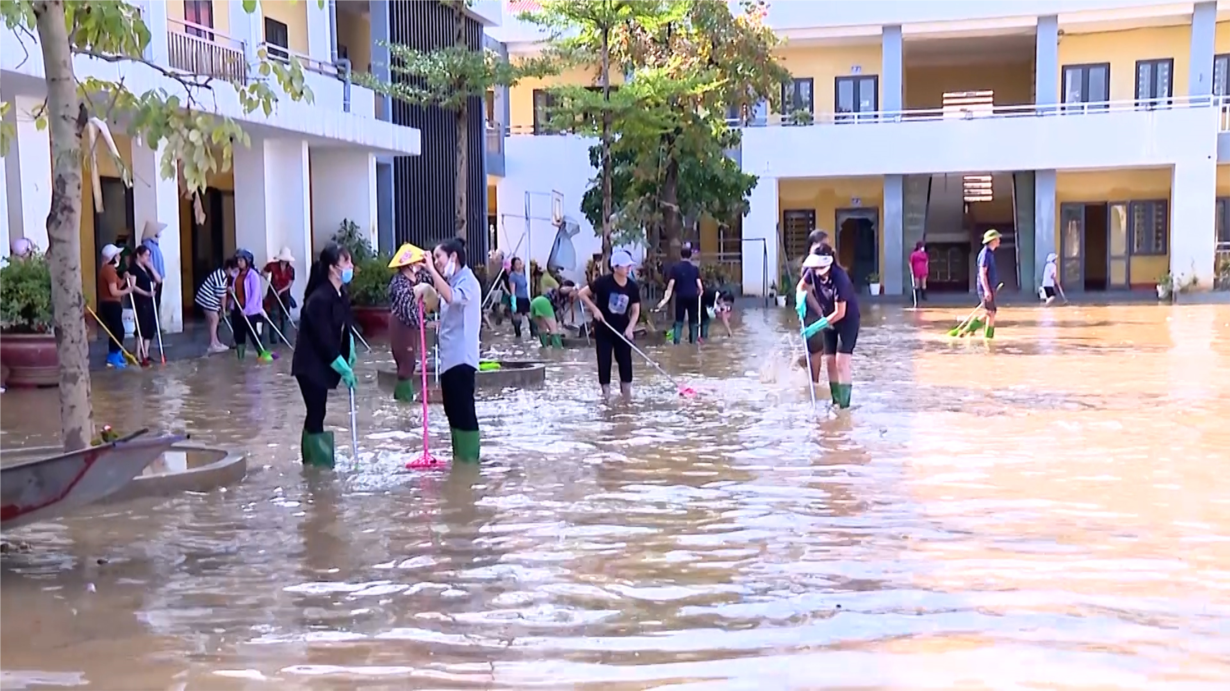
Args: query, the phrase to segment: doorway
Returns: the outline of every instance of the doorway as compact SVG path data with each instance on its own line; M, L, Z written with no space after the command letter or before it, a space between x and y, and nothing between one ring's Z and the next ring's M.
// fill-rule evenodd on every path
M1130 248L1127 241L1127 202L1077 202L1060 204L1060 278L1065 290L1079 291L1104 291L1130 288Z
M860 291L869 283L872 276L879 278L878 208L848 208L836 210L836 248L839 264L847 269L856 289Z
M194 214L188 214L192 218L191 229L191 241L192 245L191 268L192 291L185 291L184 297L186 304L190 299L195 309L199 310L194 301L195 291L215 269L221 268L225 257L224 240L229 223L233 234L234 214L234 193L208 187L200 197L205 217L205 224L197 224Z

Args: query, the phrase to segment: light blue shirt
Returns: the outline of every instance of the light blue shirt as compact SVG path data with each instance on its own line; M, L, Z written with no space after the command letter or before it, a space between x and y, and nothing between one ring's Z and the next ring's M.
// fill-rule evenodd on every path
M513 288L515 296L519 299L529 300L528 280L524 273L513 272L509 274L509 280Z
M452 303L441 300L438 336L440 362L438 371L442 374L452 368L461 365L468 365L476 369L479 365L479 334L481 323L481 287L470 267L460 267L448 281L453 294Z
M151 237L144 240L142 244L150 248L151 257L151 261L155 270L163 280L167 280L164 265L164 257L157 239Z

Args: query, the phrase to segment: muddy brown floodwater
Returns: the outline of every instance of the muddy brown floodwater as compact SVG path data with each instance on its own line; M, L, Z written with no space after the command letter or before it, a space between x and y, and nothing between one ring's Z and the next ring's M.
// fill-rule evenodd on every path
M1230 681L1230 307L1004 309L996 343L951 343L941 336L959 312L867 308L856 362L855 409L839 416L812 412L802 371L768 366L789 357L776 346L792 325L785 311L748 311L734 339L718 338L702 348L654 348L668 370L701 391L697 400L680 400L667 380L640 364L634 402L601 404L589 351L548 352L548 387L480 401L485 457L481 468L410 474L400 467L419 451L417 412L399 406L375 386L376 356L360 364L361 455L357 468L341 450L337 476L306 479L296 460L302 406L285 357L270 366L224 358L174 364L150 373L98 373L92 402L100 420L127 430L139 425L189 431L196 442L246 448L256 473L229 491L113 505L14 532L32 551L2 558L2 688L191 689L346 689L477 688L670 689L891 688L1226 689ZM54 444L57 410L53 392L8 392L1 399L3 446ZM328 420L346 447L346 398L334 395ZM438 405L430 425L437 445L448 437ZM507 336L494 347L516 353Z

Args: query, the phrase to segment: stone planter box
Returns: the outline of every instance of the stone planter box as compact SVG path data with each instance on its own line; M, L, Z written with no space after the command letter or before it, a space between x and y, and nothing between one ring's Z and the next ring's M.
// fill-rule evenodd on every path
M391 314L389 307L355 306L352 310L354 320L366 340L387 336Z
M528 388L542 386L546 379L546 366L540 362L500 361L501 368L497 370L479 371L476 376L476 388L483 392L496 392L506 388ZM396 370L378 370L377 375L377 382L381 390L392 393L397 383ZM441 400L439 390L435 385L435 369L429 369L427 374L429 390L429 402L438 404ZM420 378L422 373L416 373Z
M4 385L16 388L54 387L58 385L58 357L55 337L51 334L1 334L0 339L0 362L8 371Z
M660 345L666 344L669 339L665 336L666 327L651 332L644 328L636 330L633 342L637 347ZM592 347L592 336L588 341L585 337L567 336L561 339L565 348L581 348ZM597 328L607 328L602 325ZM686 329L683 335L686 339Z

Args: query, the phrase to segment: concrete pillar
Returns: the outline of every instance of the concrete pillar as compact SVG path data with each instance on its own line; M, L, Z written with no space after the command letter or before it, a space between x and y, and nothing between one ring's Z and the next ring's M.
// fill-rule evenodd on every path
M263 13L259 3L256 10L250 13L244 10L243 2L232 1L225 3L228 13L229 24L228 35L232 38L244 43L245 56L249 65L256 65L259 61L257 50L263 36Z
M1170 272L1179 284L1184 284L1194 276L1200 288L1211 289L1214 274L1215 254L1215 231L1216 161L1211 158L1177 164L1173 169L1170 215Z
M1189 97L1212 96L1213 90L1213 67L1215 51L1215 38L1217 18L1217 2L1201 2L1194 5L1192 18L1189 78Z
M388 48L383 44L390 41L390 33L389 2L370 2L370 33L372 42L371 61L371 72L379 80L386 83L390 81L390 72L389 65L391 61ZM392 121L391 101L389 97L375 94L375 115L378 120Z
M752 192L749 202L750 210L743 223L742 268L742 288L744 295L766 295L766 288L778 281L778 227L779 221L778 180L773 177L761 177ZM779 292L789 292L789 287L784 289L779 286Z
M376 159L374 155L362 150L338 148L315 148L310 152L312 233L312 246L317 253L331 239L345 219L352 221L367 234L374 247L379 246L378 225Z
M312 248L309 150L306 141L269 139L253 142L251 147L236 147L234 159L236 242L237 248L248 249L254 256L257 264L262 266L284 246L289 248L295 258L296 280L291 292L301 304L308 273Z
M1044 267L1047 254L1056 253L1056 170L1040 170L1035 172L1034 267Z
M131 147L132 159L135 233L141 234L147 220L167 224L158 241L164 260L163 298L159 312L160 325L165 332L178 333L183 329L183 307L185 291L191 291L191 274L182 261L178 178L164 179L160 174L163 149L151 150L138 140L134 140Z
M8 189L6 165L0 165L0 208L0 259L7 258L10 252L10 239L8 209Z
M48 250L46 220L50 210L51 192L51 163L49 133L46 128L40 131L35 124L34 114L43 106L43 99L16 96L7 118L14 130L9 152L5 157L7 208L10 238L26 237L42 251Z
M389 252L395 251L397 246L395 230L394 180L392 158L377 158L377 227L378 249Z
M316 0L309 0L305 1L308 39L308 56L314 60L327 64L332 63L332 38L330 28L330 11L328 2L321 3Z
M1044 106L1053 106L1060 101L1058 51L1059 31L1057 15L1038 17L1036 37L1035 76L1035 103ZM1038 112L1053 112L1053 108L1040 108Z
M906 268L903 259L906 255L904 244L903 209L904 203L904 178L900 175L885 175L883 185L883 193L884 197L881 223L883 238L883 253L884 261L880 271L885 295L903 295L905 285L910 283L905 277Z
M165 33L169 30L167 10L167 3L160 0L147 0L140 4L144 22L151 33L152 37L145 51L145 57L154 64L163 65L169 64L168 43Z
M881 72L883 101L879 110L890 113L899 113L903 108L904 81L903 76L903 46L902 31L900 25L884 26L882 32L882 63Z

